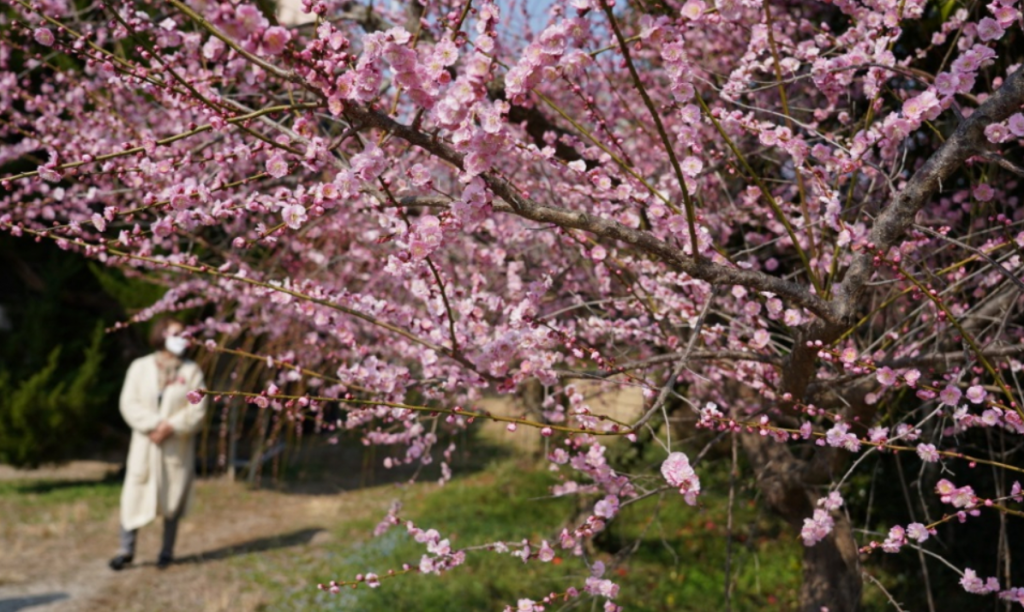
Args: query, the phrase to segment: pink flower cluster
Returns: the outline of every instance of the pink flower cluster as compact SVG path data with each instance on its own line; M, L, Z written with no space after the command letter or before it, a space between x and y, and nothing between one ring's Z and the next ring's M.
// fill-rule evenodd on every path
M896 553L911 540L915 541L920 543L926 541L933 532L928 530L926 526L920 523L915 522L908 525L905 529L898 525L891 528L886 539L881 544L882 550L888 553ZM878 543L872 542L870 546L874 547Z
M834 528L834 520L828 510L820 508L815 509L812 517L804 519L804 524L801 530L800 535L805 546L813 546L830 534Z
M661 466L661 473L670 486L677 487L688 505L696 505L696 499L700 492L700 482L687 457L683 452L671 452Z
M940 479L936 485L935 489L943 503L950 504L957 508L970 510L976 508L980 499L976 496L972 487L968 485L957 487L947 479Z

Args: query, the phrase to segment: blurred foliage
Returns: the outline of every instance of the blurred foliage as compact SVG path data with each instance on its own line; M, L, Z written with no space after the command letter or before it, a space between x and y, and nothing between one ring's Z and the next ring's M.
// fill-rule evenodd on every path
M138 280L124 278L121 272L94 267L78 254L63 251L51 243L4 235L0 237L0 304L7 324L0 326L0 463L31 467L46 463L57 463L127 441L120 439L124 428L117 406L117 397L128 361L144 351L144 344L129 332L106 337L104 328L124 318L129 310L147 299L151 303L163 289Z
M93 262L89 262L88 266L91 273L96 278L104 292L115 300L126 312L131 313L150 306L160 299L166 291L165 287L147 281L141 278L126 277L119 269L105 267Z
M58 371L62 349L60 344L51 350L45 366L20 382L13 381L10 371L0 369L0 458L0 462L22 467L36 467L42 463L55 462L69 459L87 438L81 434L88 431L88 420L105 398L97 392L103 358L101 347L104 327L100 324L94 328L89 346L85 349L81 365L68 375L61 377Z

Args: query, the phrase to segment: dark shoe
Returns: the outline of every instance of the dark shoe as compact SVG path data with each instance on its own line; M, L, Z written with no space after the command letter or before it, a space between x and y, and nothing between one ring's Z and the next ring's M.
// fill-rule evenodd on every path
M134 556L126 554L119 554L111 559L108 564L111 569L115 571L119 571L132 562Z
M161 570L165 569L173 563L173 558L169 557L159 556L156 565L157 569Z

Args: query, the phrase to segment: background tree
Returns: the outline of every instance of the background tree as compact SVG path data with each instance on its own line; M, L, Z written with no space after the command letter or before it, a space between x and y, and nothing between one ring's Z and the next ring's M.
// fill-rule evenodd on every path
M0 226L123 268L143 268L176 280L175 287L141 315L207 304L218 311L189 331L213 353L238 333L296 340L261 357L280 371L267 389L210 389L328 427L361 430L367 443L406 445L385 464L427 462L441 435L487 416L474 407L483 393L510 394L531 379L543 386L540 417L505 418L510 430L529 428L552 440L550 459L567 478L559 493L586 490L599 498L555 543L587 563L584 545L627 505L667 488L680 490L680 503L699 504L700 479L673 433L668 414L691 409L698 425L743 447L766 504L799 531L805 543L803 609L856 610L862 593L862 559L922 549L954 567L966 592L1022 601L1020 570L1011 564L1007 518L1021 515L1020 469L1012 453L1024 428L1020 399L1022 214L1018 205L1024 95L1020 3L835 2L735 0L616 4L608 0L556 2L536 35L492 2L442 1L391 7L305 0L306 23L281 25L266 5L169 1L83 5L15 0L4 29L1 163L33 163L34 170L4 172ZM915 456L917 500L910 499L903 522L857 532L844 496L863 467L901 453ZM640 387L648 400L642 418L625 424L592 409L574 382L581 377ZM618 472L605 457L609 437L643 435L663 447L661 474ZM969 530L999 522L983 567L946 553L946 529ZM466 553L435 532L406 524L427 547L418 570L441 573L465 562ZM593 576L557 596L595 596L612 611L617 586L592 566ZM551 544L525 541L491 546L539 563L551 559ZM324 422L323 406L344 405L345 418ZM997 474L975 482L963 474L981 465ZM519 609L539 607L537 594L524 594Z

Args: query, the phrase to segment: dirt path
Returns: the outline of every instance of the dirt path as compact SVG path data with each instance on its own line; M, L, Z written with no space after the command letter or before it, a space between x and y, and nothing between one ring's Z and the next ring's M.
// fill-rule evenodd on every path
M165 570L157 570L153 562L159 547L160 524L151 525L141 530L135 564L122 572L113 572L106 566L117 545L116 483L107 483L101 501L95 496L33 506L29 495L0 497L0 612L71 612L100 610L135 611L187 611L258 610L266 598L259 585L247 579L233 559L252 552L291 554L307 552L331 540L331 530L355 517L384 514L388 492L382 489L330 495L296 495L264 490L250 491L242 484L211 480L197 482L194 511L182 521L176 553L177 562ZM93 466L71 465L44 476L59 481L93 481L104 474Z

